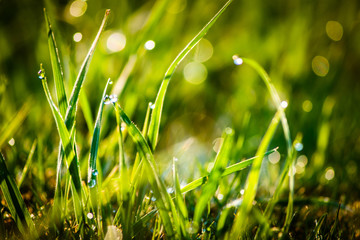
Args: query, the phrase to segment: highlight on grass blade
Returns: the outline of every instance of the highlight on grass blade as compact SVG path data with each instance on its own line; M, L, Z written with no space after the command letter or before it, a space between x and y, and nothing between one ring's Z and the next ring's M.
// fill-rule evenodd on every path
M171 64L167 70L163 79L155 101L155 105L151 117L148 134L149 143L152 150L154 150L156 147L158 139L162 111L165 97L168 85L171 78L176 68L180 63L186 56L196 45L204 36L217 20L233 0L228 0L225 4L215 15L203 28L187 45L177 56Z

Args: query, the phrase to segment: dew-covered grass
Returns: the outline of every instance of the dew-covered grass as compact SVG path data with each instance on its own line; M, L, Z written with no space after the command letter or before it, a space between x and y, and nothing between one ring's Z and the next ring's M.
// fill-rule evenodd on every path
M347 4L331 1L327 3L243 2L236 0L207 1L171 0L143 1L107 1L96 2L75 0L67 2L1 3L0 32L0 173L1 187L0 236L7 239L359 239L360 213L358 175L360 149L357 105L359 88L356 78L360 53L359 46L358 2L350 0ZM3 9L16 13L10 16Z

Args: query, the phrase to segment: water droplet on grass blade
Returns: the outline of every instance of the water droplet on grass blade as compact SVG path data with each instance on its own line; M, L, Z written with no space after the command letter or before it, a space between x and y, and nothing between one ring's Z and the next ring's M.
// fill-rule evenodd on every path
M91 179L88 183L89 188L92 188L96 186L96 180L95 179Z
M284 109L286 109L288 105L288 102L286 101L282 101L280 104L280 106Z
M93 213L89 212L88 214L87 212L87 216L89 219L93 219L94 215L93 217Z
M296 143L295 146L294 145L296 151L300 151L303 150L303 144L301 143Z
M241 65L243 63L243 59L241 58L237 55L233 55L232 59L233 59L235 65Z
M41 68L38 72L38 76L40 80L44 79L45 77L45 71L42 69Z
M155 108L155 104L154 104L150 102L149 104L150 108L150 109L154 109Z
M174 190L172 187L168 187L170 188L167 188L167 192L170 194L171 194L175 191Z
M156 198L155 197L151 197L151 201L155 202L156 200Z
M97 176L98 175L98 171L95 169L93 170L92 171L92 176Z
M104 104L108 105L109 104L116 103L118 99L116 95L112 94L114 95L106 95L104 99Z

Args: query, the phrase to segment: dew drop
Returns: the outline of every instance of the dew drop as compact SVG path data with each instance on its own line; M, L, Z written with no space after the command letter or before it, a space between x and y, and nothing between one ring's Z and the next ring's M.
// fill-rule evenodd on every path
M92 176L97 176L98 175L98 171L95 169L93 170L92 171Z
M38 72L38 76L40 80L41 78L41 80L45 78L45 73L41 68Z
M283 109L287 108L288 104L288 102L286 101L282 101L280 104L280 105Z
M233 59L235 65L241 65L243 63L243 59L237 56L238 55L233 55L232 59Z
M96 180L95 179L91 179L88 183L88 185L91 189L92 188L96 186Z
M111 104L117 102L118 99L116 95L112 94L114 95L106 95L104 99L104 104L109 105L107 104Z
M174 190L172 187L168 187L170 188L167 188L167 192L170 194L171 194L175 191Z
M155 108L155 104L151 103L149 103L150 107L150 109L154 109Z
M113 81L110 80L109 83L110 85L113 84Z
M294 145L296 151L300 151L303 150L303 144L301 143L296 143L295 146Z
M155 202L156 200L156 198L155 197L151 197L151 201Z
M178 161L178 158L174 157L173 156L173 161L176 162Z

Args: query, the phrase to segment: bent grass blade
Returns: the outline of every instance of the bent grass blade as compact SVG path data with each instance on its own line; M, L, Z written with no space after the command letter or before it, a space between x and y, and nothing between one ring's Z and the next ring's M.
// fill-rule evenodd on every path
M148 136L149 144L153 151L156 147L158 139L162 111L165 97L168 85L171 78L173 74L177 67L186 56L204 36L233 0L229 0L217 13L191 41L187 45L177 56L166 71L164 79L163 79L155 101L155 106L152 113L149 128Z

